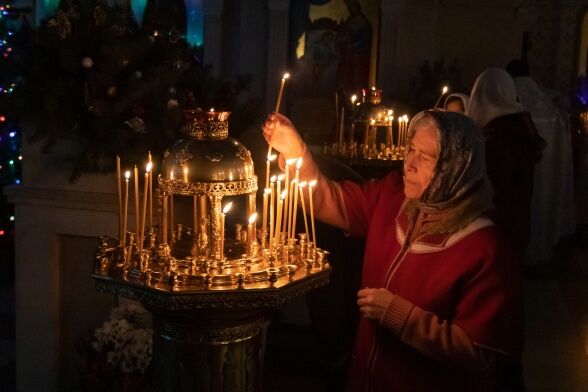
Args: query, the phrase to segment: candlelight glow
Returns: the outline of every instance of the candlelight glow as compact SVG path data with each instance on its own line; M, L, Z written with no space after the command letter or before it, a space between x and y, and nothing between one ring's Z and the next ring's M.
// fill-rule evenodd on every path
M264 190L264 194L269 194L271 193L271 189L269 188L265 188Z
M448 91L448 86L443 86L442 91L442 93L443 95L447 93Z
M286 165L290 166L294 164L297 160L299 158L292 158L287 160L286 161Z
M307 184L307 182L305 181L303 181L299 183L299 187L302 188L304 188Z
M272 161L276 159L277 157L277 155L276 154L272 154L267 157L268 161Z
M270 179L270 183L272 183L276 182L277 178L276 175L273 175Z
M152 162L149 162L146 166L146 172L149 173L152 169Z
M280 199L283 200L284 200L287 194L287 190L285 190L281 192L281 194Z
M357 95L352 95L351 97L351 101L352 105L356 102L357 98Z
M231 208L233 203L231 202L228 203L224 206L222 211L223 213L224 214L228 213Z
M127 170L125 173L125 178L128 179L130 178L131 174L131 172Z
M210 108L210 112L214 112L216 110L214 108Z
M283 181L285 177L285 175L283 174L279 174L277 180L279 181Z
M290 75L289 73L284 73L282 80L283 79L289 79Z
M299 170L301 168L302 164L302 158L298 158L297 161L296 165L296 169Z
M255 213L251 214L251 215L248 220L249 224L254 224L257 219L257 215L258 215L256 211Z
M389 115L387 116L392 116L394 112L393 110L388 110L387 114Z
M313 187L316 186L317 182L316 178L315 180L310 181L308 184L309 187Z

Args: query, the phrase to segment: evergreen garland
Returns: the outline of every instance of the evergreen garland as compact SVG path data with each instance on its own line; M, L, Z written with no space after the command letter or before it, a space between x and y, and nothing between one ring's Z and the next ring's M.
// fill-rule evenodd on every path
M148 149L155 155L161 155L164 149L179 138L185 108L200 107L231 111L231 134L237 135L257 119L259 104L254 101L239 102L238 97L248 87L249 79L240 77L234 84L211 77L210 68L202 65L200 58L201 48L190 46L175 27L164 30L148 31L135 23L129 9L117 5L111 6L100 0L61 1L54 16L42 22L39 28L30 32L29 45L30 51L23 68L27 70L22 94L27 109L22 113L31 129L30 141L44 141L44 150L48 151L62 139L75 140L80 149L72 166L71 181L87 172L109 172L113 170L116 155L124 156L125 160L138 161Z

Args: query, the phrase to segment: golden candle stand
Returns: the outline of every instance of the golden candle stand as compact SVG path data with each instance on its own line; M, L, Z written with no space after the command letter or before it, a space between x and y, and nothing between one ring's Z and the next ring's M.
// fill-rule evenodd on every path
M351 102L350 124L346 133L343 115L340 120L335 143L324 145L323 155L332 156L350 166L365 178L370 179L381 177L391 170L402 167L404 154L404 148L408 126L408 117L404 115L396 118L396 125L393 111L387 108L381 103L382 95L382 90L374 88L362 90L361 102L355 102L355 95Z
M287 300L328 283L330 268L326 257L328 252L307 241L305 234L300 234L298 239L287 239L286 232L277 237L270 251L263 234L259 234L261 245L249 234L257 230L249 224L248 231L235 224L234 237L225 239L224 216L221 207L223 197L245 196L247 215L255 212L255 195L257 182L250 153L239 141L228 137L228 112L186 111L187 123L183 130L187 137L178 141L165 152L158 181L159 227L149 229L142 243L134 232L118 238L101 237L95 255L93 276L98 291L116 294L141 302L153 315L154 328L152 365L154 389L160 391L260 391L263 350L261 334L267 311L281 305ZM193 209L188 218L173 208L174 195L177 199L188 198ZM178 223L171 229L173 219ZM192 228L185 223L192 220Z

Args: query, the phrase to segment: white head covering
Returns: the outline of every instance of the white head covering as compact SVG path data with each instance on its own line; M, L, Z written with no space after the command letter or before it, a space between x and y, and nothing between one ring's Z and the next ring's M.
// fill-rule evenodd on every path
M469 105L470 98L467 94L459 93L452 93L448 95L447 96L444 102L444 109L447 109L447 104L450 100L452 98L457 98L461 101L464 108L464 112L468 113L467 112Z
M478 126L482 128L495 118L524 111L522 104L517 101L517 91L513 79L505 70L497 68L489 68L479 75L474 84L470 99L469 107L466 113Z

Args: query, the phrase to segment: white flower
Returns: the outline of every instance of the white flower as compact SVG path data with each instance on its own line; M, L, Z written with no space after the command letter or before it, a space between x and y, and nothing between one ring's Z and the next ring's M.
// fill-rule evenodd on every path
M102 326L93 331L95 340L90 344L97 351L105 354L108 363L118 370L125 373L138 372L143 374L151 361L152 351L152 337L153 331L150 327L151 323L151 315L140 306L132 303L112 309L109 321L105 321Z

